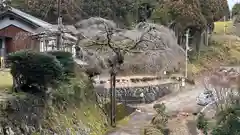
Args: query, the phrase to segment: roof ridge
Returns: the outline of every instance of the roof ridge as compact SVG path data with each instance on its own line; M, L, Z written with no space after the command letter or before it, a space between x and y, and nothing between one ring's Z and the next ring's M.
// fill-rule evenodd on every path
M32 22L33 23L37 24L39 26L44 28L48 28L52 26L53 24L47 22L41 19L29 14L22 11L16 8L10 6L8 10L26 19Z

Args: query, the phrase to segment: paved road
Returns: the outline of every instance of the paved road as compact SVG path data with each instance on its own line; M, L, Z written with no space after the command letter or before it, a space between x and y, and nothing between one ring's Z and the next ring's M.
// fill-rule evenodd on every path
M133 113L134 114L130 116L130 119L128 124L124 126L120 127L117 130L107 134L108 135L140 135L141 130L144 126L148 125L154 115L154 113L144 112L137 112L137 111Z
M143 111L141 112L135 112L133 116L130 116L130 119L128 124L120 128L113 132L108 134L109 135L140 135L141 129L150 122L151 119L155 112L153 108L153 105L156 103L165 103L166 107L167 107L167 111L171 112L182 111L184 110L184 112L192 112L199 109L199 106L196 105L196 101L195 101L198 94L203 91L203 88L201 87L194 87L188 90L185 90L176 94L176 93L171 94L151 104L146 104L138 105L139 109Z
M195 87L188 91L181 92L176 96L171 96L167 98L166 96L162 102L167 106L167 110L171 112L173 111L177 111L192 112L197 110L199 106L196 105L196 97L204 90L203 87Z

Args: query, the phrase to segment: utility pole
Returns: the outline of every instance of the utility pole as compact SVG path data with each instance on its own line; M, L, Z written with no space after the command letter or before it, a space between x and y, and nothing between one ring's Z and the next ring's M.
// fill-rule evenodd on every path
M188 57L189 43L189 28L186 32L186 36L185 34L186 38L185 52L185 79L182 80L182 86L185 86L185 83L187 78L188 66Z
M232 11L230 11L230 21L232 21Z
M62 31L61 30L62 23L61 10L61 0L56 1L58 2L58 8L57 6L58 16L58 26L57 39L56 46L57 50L60 50L61 42Z
M188 66L187 67L188 63L188 57L189 43L189 28L186 33L186 41L185 54L185 78L187 78Z

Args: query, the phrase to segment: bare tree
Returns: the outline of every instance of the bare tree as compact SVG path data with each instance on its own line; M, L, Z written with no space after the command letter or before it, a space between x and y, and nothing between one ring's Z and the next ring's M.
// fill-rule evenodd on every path
M101 67L95 63L99 63L99 59L102 64L101 68L109 69L110 77L110 83L112 90L111 89L112 104L115 104L115 94L116 76L119 72L121 66L128 67L133 65L147 69L151 70L155 70L155 72L161 72L161 70L172 68L179 65L184 59L184 52L182 48L177 44L177 40L173 32L166 27L154 24L146 23L139 23L135 28L130 30L117 28L115 22L101 18L91 18L79 22L76 26L78 29L80 37L77 45L80 47L83 55L83 60L87 61L90 67ZM85 55L87 52L92 52L92 56L96 56L95 57L95 60L89 59L89 55ZM113 113L116 111L114 106L112 112ZM113 125L115 117L113 116ZM99 57L98 60L96 58Z
M239 73L233 69L228 70L224 69L217 69L213 74L208 77L204 79L204 85L207 90L209 90L213 91L214 95L216 98L216 105L218 108L219 109L223 109L223 106L229 105L235 100L234 97L239 96L240 96L238 90Z
M142 42L142 40L137 41L136 43L131 46L123 47L118 44L124 45L124 43L118 42L113 42L113 37L115 30L111 27L110 27L103 21L102 23L104 27L104 33L103 33L106 37L106 39L101 41L100 42L98 37L96 40L91 40L91 41L88 47L89 47L93 45L98 47L98 48L102 49L107 47L108 51L110 48L110 51L114 54L107 59L108 67L110 67L110 72L109 70L110 75L111 95L110 93L111 97L111 125L114 126L115 126L116 118L115 113L116 115L116 94L115 90L116 86L116 76L120 68L124 61L124 54L128 52L133 49L135 49L140 42Z
M183 63L184 59L184 52L182 48L177 44L177 40L173 32L169 29L163 26L154 24L146 23L142 23L138 24L135 28L130 30L117 28L115 23L111 21L100 18L90 18L82 21L77 24L78 30L81 36L83 37L79 43L83 50L91 50L100 56L104 59L111 57L116 54L116 49L120 50L124 55L124 62L121 68L125 71L131 71L131 68L138 67L136 68L142 69L141 73L151 73L161 72L164 70L171 70L174 68L179 66L179 63ZM108 47L107 43L110 43L111 47Z

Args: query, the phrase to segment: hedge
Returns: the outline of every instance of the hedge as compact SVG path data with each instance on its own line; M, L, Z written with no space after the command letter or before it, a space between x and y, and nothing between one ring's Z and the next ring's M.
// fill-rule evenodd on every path
M74 63L75 63L72 56L72 53L68 52L60 51L48 51L47 53L52 55L56 57L60 62L62 65L64 69L64 72L68 75L73 75L74 71Z
M11 65L11 73L15 81L14 85L18 87L18 88L24 85L31 85L36 85L44 89L48 87L62 79L63 75L63 68L59 61L53 56L45 53L41 53L29 51L19 51L17 52L11 53L7 58L7 59Z

